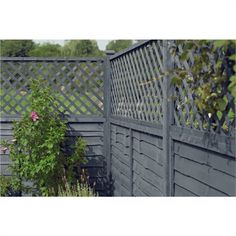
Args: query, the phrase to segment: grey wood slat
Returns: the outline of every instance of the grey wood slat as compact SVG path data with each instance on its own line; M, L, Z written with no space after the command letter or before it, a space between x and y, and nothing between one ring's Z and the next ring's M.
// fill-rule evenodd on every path
M164 177L164 170L163 166L162 166L156 161L143 154L139 153L136 149L133 149L133 157L134 161L135 161L140 164L139 165L156 175L156 177L154 178L163 179Z
M130 167L125 164L122 162L117 158L116 157L115 155L112 155L112 166L118 170L122 173L128 178L130 178Z
M205 165L202 165L198 163L188 160L177 155L175 155L175 169L183 174L191 177L216 189L229 195L235 196L236 194L236 178L218 171L217 171L210 167Z
M209 150L205 149L206 150L182 143L178 143L176 142L174 146L174 152L179 155L185 158L192 160L201 164L204 164L210 166L215 169L236 177L236 161L234 158L224 155L218 154L213 152L209 152Z
M149 89L144 89L145 92L144 97L145 102L147 105L148 111L146 111L147 114L149 118L149 121L152 122L154 121L152 114L152 108L153 108L151 104L153 104L152 98L153 96L153 94L152 94L154 90L152 86L150 86L149 81L150 81L150 77L148 69L146 67L146 59L143 55L142 49L141 47L137 53L138 56L137 57L139 62L141 66L140 65L141 70L141 74L142 74L144 79L142 83L142 86L147 88Z
M79 123L69 123L70 128L75 129L77 131L103 131L104 129L104 128L103 124L95 123L83 123L77 122Z
M112 69L111 74L111 114L117 115L118 113L118 109L119 109L118 105L119 103L119 99L120 99L118 94L120 93L117 91L118 87L117 82L118 84L117 78L115 74L115 69L113 64L111 64L111 71Z
M158 62L160 66L160 68L163 74L165 72L162 60L160 57L158 50L158 47L161 51L160 45L161 41L156 42L158 43L153 44L153 47L156 54L156 56L158 60Z
M184 128L173 126L171 128L171 133L172 139L176 140L177 141L190 144L199 147L207 149L209 151L214 151L218 153L224 154L235 158L236 156L236 149L235 138L230 136L225 136L217 134L213 134L209 132L204 132L187 128Z
M126 65L129 72L130 70L130 81L132 85L133 92L135 99L134 109L135 111L136 117L134 118L139 119L141 119L141 115L137 105L140 103L140 98L139 94L138 89L140 89L140 87L136 80L135 74L137 73L135 71L133 65L131 61L132 61L132 55L130 54L128 55L126 55Z
M198 196L193 193L181 187L176 184L175 185L174 189L175 188L174 196L181 197L189 197L187 196L191 197L196 196Z
M128 155L124 155L124 153L116 146L112 144L111 150L111 154L118 159L120 160L118 161L120 161L126 165L129 166L129 160Z
M134 178L134 184L138 186L147 196L163 196L163 194L157 187L152 184L148 182L141 176L137 175L134 171L133 180Z
M124 101L122 101L122 98L126 100L126 97L121 88L120 82L122 78L118 74L117 65L117 61L114 61L112 65L113 65L114 73L115 80L113 81L117 82L114 84L114 93L117 94L116 110L116 114L117 114L126 115L122 112L126 109ZM120 105L118 104L121 104L121 107L119 107Z
M144 50L140 49L141 58L143 59L144 65L145 70L144 70L146 73L147 77L149 80L148 82L152 80L152 77L149 71L149 69L147 65L148 64L148 60L149 56L147 54L145 59L143 51ZM150 98L153 105L154 103L155 105L155 101L156 103L156 107L158 107L158 102L155 98L156 98L155 93L155 91L158 89L156 87L156 90L155 90L153 86L152 86L153 85L149 86L149 90L151 91L150 96L151 94ZM151 113L153 114L154 110L154 108L152 104L151 109ZM155 121L151 115L151 122ZM157 117L156 120L157 121L158 121ZM154 97L155 100L153 100ZM151 87L151 90L150 88Z
M174 179L176 184L183 187L188 190L199 196L226 196L228 195L224 193L213 188L198 181L188 176L186 176L181 173L176 171L175 173L175 177Z
M130 93L131 105L130 103L131 107L131 111L132 117L133 119L137 119L138 115L137 117L136 108L136 100L137 102L135 91L134 93L134 88L133 88L134 86L133 81L131 77L130 70L127 65L127 61L126 57L120 57L123 68L127 71L127 80L124 80L127 82L126 87L127 94L128 93Z
M141 190L134 182L133 186L134 184L134 188L133 192L134 196L142 197L146 197L147 195L141 191Z
M152 145L153 145L162 150L163 146L163 142L162 138L158 137L159 136L143 133L144 132L133 131L133 138L139 140L139 141L143 141Z
M133 75L134 73L133 82L135 89L137 85L137 92L138 104L136 105L138 114L139 120L145 120L145 119L142 108L141 109L140 104L144 104L144 102L142 94L143 90L142 86L140 86L140 82L139 77L140 79L140 73L138 69L135 61L135 55L136 54L132 53L128 56L130 56L128 62L130 61L130 64L133 69ZM140 106L137 106L138 105Z
M111 121L111 123L119 126L123 126L128 128L130 127L134 130L138 130L147 133L154 134L161 137L162 135L162 126L160 125L154 125L150 123L147 122L133 121L131 119L113 118L112 116Z
M124 69L122 65L122 58L119 58L117 62L118 67L117 68L118 72L120 75L121 80L120 80L121 82L120 87L121 85L121 90L123 90L123 95L125 95L125 99L126 98L124 102L125 102L127 111L127 115L124 115L130 117L128 118L133 118L132 115L132 103L131 99L132 100L131 96L129 96L128 84L126 84L127 79L124 74Z
M73 86L75 86L82 95L86 97L87 100L94 105L94 109L95 108L101 112L101 113L103 112L101 108L84 92L79 88L81 87L77 87L79 86L74 82L75 78L71 80L73 82ZM91 109L81 98L80 100L81 94L80 96L76 96L74 93L73 96L79 100L86 108L88 110L92 113L93 113L93 109L92 111ZM83 113L78 107L78 105L77 107L75 103L74 105L74 102L70 100L70 102L72 102L75 107L81 111L81 113ZM58 67L59 63L55 64L56 62L54 63L55 67ZM84 85L85 81L81 81L84 83L81 85ZM58 77L59 81L61 80ZM60 89L59 87L56 88ZM65 95L65 93L62 94ZM57 77L59 76L58 74ZM100 101L102 101L101 99ZM64 75L64 72L63 73Z
M139 84L139 87L141 88L140 91L140 95L142 103L142 107L141 112L143 118L141 119L144 121L148 121L147 114L145 114L145 111L149 110L147 109L147 105L144 98L145 92L144 87L140 85L142 82L142 72L141 72L139 63L140 63L138 59L137 58L137 52L133 52L134 64L136 68L137 74L137 80Z
M120 114L123 116L125 116L127 115L123 112L130 109L129 108L128 106L127 108L127 102L128 100L127 95L124 90L123 87L123 82L122 84L123 77L119 70L119 66L118 61L115 61L113 65L114 65L115 71L117 78L117 82L118 82L117 86L117 90L120 92L118 94L119 98L118 103L124 104L122 105L122 109ZM124 100L121 99L123 98Z
M146 48L144 48L144 50L146 54L147 62L148 60L149 69L151 72L151 74L153 78L155 86L155 90L158 95L160 101L162 100L161 97L161 93L160 95L159 89L158 82L157 82L155 74L153 70L153 66L151 64L150 58L147 52ZM163 122L161 114L161 112L160 108L158 104L159 104L159 102L156 96L155 92L154 91L154 96L158 113L156 117L156 121L159 121L159 119L161 124Z
M96 109L98 109L101 113L103 112L101 108L90 98L87 94L80 89L81 85L79 88L78 85L74 82L75 78L71 80L73 82L73 86L75 86L81 94L82 93L86 98L86 99L90 101L90 103L92 103ZM89 106L81 99L80 100L81 95L77 96L74 93L73 96L79 100L86 108L87 109L92 113L93 113L93 112ZM100 96L99 98L97 97L98 100L102 102L103 100ZM85 81L79 80L82 81L82 85L85 85L86 87Z
M134 151L135 150L141 154L142 154L150 158L155 161L162 166L163 166L164 162L163 153L163 151L154 146L149 144L142 141L140 141L140 142L134 139L133 142L134 146L133 144Z
M134 160L133 173L136 174L141 177L147 182L154 186L161 192L163 192L164 184L163 179L158 178L154 173L149 171L145 168L142 167L138 162Z
M119 182L119 184L125 188L128 192L128 196L130 195L129 192L129 178L128 178L121 172L115 168L113 168L113 173L114 173L116 177L115 176L115 181Z
M145 61L143 61L141 53L141 48L140 50L136 52L137 60L138 61L140 66L139 66L141 73L141 77L143 82L146 83L148 82L146 77L145 72L143 65L144 63L145 65ZM147 98L148 97L153 95L150 94L150 90L146 91L144 89L144 98L145 104L148 104L144 107L146 107L146 120L152 122L153 122L151 115L151 109L148 103Z
M127 104L127 110L128 110L127 114L129 118L134 118L133 116L132 107L134 102L133 101L133 97L134 96L130 95L130 85L128 84L129 76L126 77L127 73L125 73L126 69L124 67L123 63L123 59L121 56L118 60L118 64L119 64L118 70L122 76L121 83L122 83L121 88L123 88L124 94L126 94L127 101L125 101Z
M92 75L94 74L90 74L86 72L83 68L78 66L77 68L82 72L83 72L82 75L86 75L84 80L82 80L84 85L86 82L92 82L95 86L96 84L96 86L100 91L100 87L99 86L98 88L96 83L94 83L94 78L92 78ZM95 92L94 88L92 91L101 102L103 100L97 92ZM85 64L86 66L88 65L86 64ZM91 87L90 88L91 90Z
M149 43L150 42L152 41L150 40L144 40L144 41L137 43L122 51L117 53L112 56L111 55L111 60L113 60L123 55L123 54L127 54L138 49L140 47L144 46L144 45Z

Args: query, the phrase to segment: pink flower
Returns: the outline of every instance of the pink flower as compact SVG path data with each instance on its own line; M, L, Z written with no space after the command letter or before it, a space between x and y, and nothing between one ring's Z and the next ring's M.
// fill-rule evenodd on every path
M31 115L30 115L32 119L34 122L39 119L38 114L37 113L33 111L32 113L31 111Z
M3 154L5 154L8 149L7 147L0 147L0 152Z

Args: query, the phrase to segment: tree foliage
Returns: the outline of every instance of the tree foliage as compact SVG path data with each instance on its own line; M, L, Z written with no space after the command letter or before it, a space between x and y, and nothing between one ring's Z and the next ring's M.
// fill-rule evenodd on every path
M34 42L31 40L1 40L0 43L0 56L11 57L25 57L29 56L29 52L34 48Z
M29 51L29 56L36 57L50 57L61 56L62 52L62 48L59 44L55 44L48 43L44 44L36 44L33 49Z
M82 57L92 57L103 56L103 54L99 49L96 41L94 40L69 40L71 41L67 41L62 49L62 56L71 57L71 56Z
M111 41L110 41L106 47L106 50L115 50L113 51L117 52L121 51L129 47L133 44L133 40L113 40Z
M98 47L96 40L70 40L66 41L65 45L63 46L56 44L49 43L37 44L30 40L1 40L0 45L0 56L13 57L26 57L30 56L35 57L100 57L105 55Z

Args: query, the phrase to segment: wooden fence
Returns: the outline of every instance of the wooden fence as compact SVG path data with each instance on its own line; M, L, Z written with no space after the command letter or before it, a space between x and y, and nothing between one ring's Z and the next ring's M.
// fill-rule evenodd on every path
M11 138L12 132L12 121L19 118L19 114L27 110L28 78L36 79L40 76L46 78L49 84L61 94L60 101L62 111L68 113L73 130L69 135L79 135L86 138L88 143L86 156L89 160L87 167L90 171L92 181L97 182L97 187L101 195L128 196L236 196L236 147L235 116L229 120L229 113L235 112L235 104L228 93L229 102L222 117L212 117L200 115L194 101L194 95L190 91L189 84L184 80L181 85L173 85L167 71L177 68L186 68L191 71L192 60L181 62L177 55L171 55L169 50L174 41L149 40L138 44L120 53L108 56L104 59L66 59L38 58L1 58L1 138ZM6 155L1 155L1 174L10 174L5 171L9 161ZM227 124L227 131L222 129L223 122Z

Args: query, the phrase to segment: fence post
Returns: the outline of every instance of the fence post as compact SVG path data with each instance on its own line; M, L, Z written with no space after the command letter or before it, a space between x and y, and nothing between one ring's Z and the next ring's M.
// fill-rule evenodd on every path
M163 46L163 65L165 73L164 76L164 81L163 102L163 152L164 156L165 172L165 192L166 196L170 196L173 195L172 187L173 181L172 182L173 176L173 159L172 155L173 147L173 143L171 139L170 132L170 128L173 123L173 107L172 96L173 92L171 84L170 71L172 68L172 61L170 53L170 45L171 41L165 40L164 39Z
M130 196L133 196L133 131L130 127L129 132L129 149L130 165Z
M106 57L104 63L104 115L105 119L104 128L104 153L106 160L106 164L107 184L107 189L106 191L108 196L112 195L111 190L111 180L112 182L111 175L111 146L110 148L111 142L110 124L111 106L111 87L110 83L111 77L111 73L110 56L114 54L114 51L106 51Z

